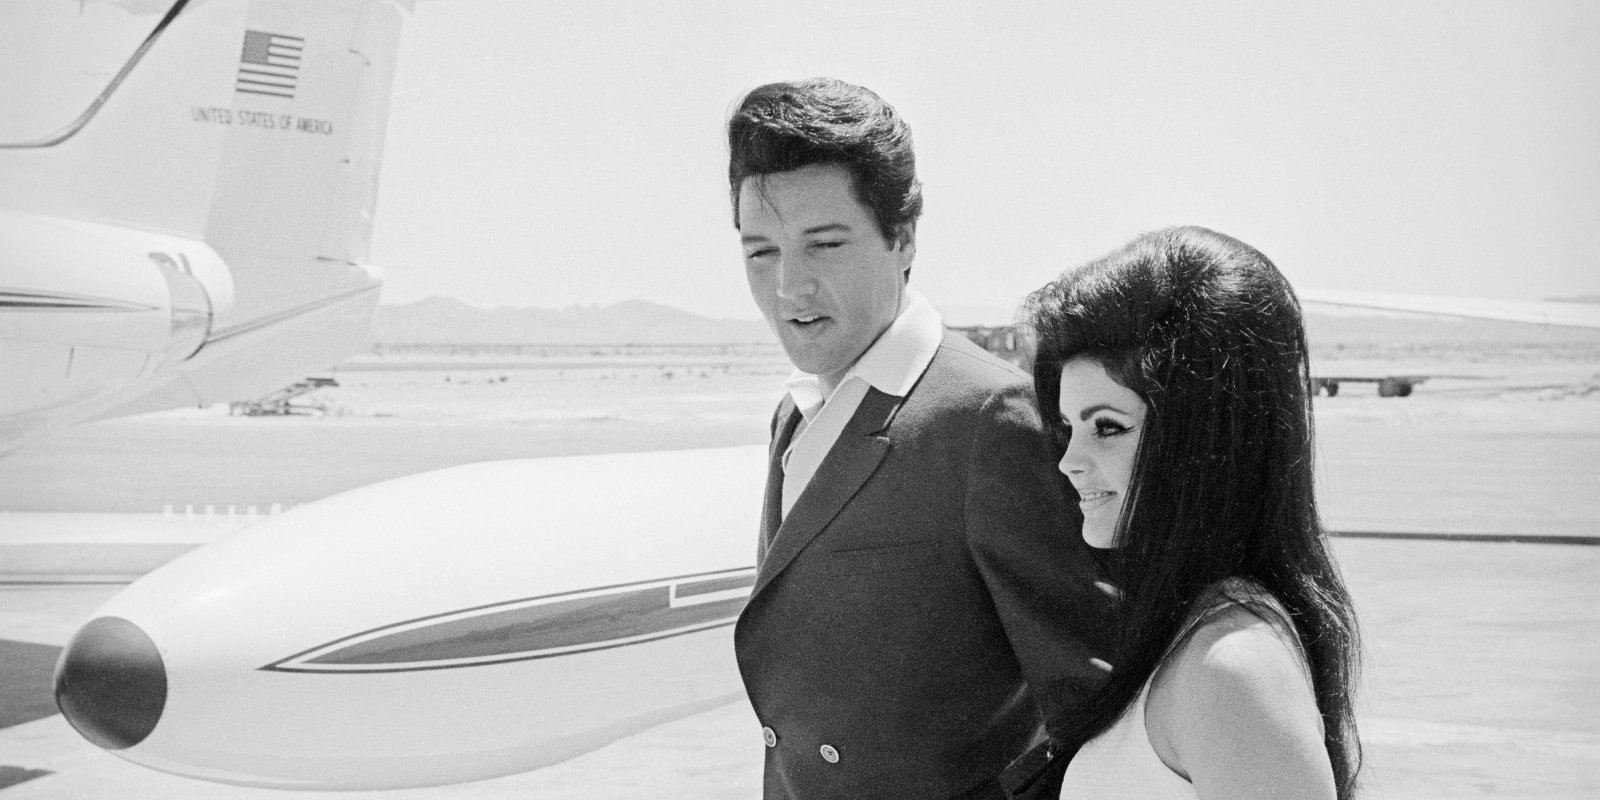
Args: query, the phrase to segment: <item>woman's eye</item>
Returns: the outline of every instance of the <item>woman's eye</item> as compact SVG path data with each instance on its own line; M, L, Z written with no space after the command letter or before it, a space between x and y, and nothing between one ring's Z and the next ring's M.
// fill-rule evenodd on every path
M1102 438L1120 435L1126 433L1131 429L1113 420L1105 419L1098 419L1094 421L1095 431L1095 435Z
M747 260L755 260L768 258L775 254L776 248L760 248L747 252L746 256Z

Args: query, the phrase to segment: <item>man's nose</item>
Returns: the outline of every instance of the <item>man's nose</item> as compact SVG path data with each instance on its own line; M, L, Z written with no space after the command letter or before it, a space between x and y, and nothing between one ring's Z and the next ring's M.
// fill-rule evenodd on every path
M786 300L795 300L804 298L814 293L816 284L814 277L808 267L800 258L790 256L780 257L777 267L777 277L776 284L778 296Z

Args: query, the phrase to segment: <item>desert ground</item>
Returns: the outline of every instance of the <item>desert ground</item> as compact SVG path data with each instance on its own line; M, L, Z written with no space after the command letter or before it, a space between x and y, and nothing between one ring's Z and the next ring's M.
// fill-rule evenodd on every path
M1493 336L1463 343L1401 346L1357 340L1318 349L1313 373L1344 376L1429 375L1408 398L1378 397L1373 384L1345 384L1337 396L1315 399L1322 509L1360 613L1366 649L1361 697L1365 796L1385 800L1482 797L1586 799L1600 793L1600 546L1600 472L1600 336L1535 339L1524 345ZM0 461L0 511L234 514L298 505L375 481L471 461L762 443L788 367L775 346L736 347L411 347L379 349L327 372L338 384L301 400L324 406L320 412L276 417L230 415L226 407L176 411L94 423L37 438ZM742 702L665 725L539 772L441 789L347 794L365 798L751 798L759 795L760 733L752 712ZM0 731L0 798L256 798L291 794L204 784L131 766L77 739L58 715ZM118 587L99 585L0 585L0 637L58 647ZM1377 538L1364 534L1438 534L1457 538Z

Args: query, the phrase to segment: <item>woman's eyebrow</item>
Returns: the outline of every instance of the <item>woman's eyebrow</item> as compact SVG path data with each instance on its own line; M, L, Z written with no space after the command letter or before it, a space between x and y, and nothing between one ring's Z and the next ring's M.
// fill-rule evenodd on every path
M1110 404L1101 403L1083 409L1080 413L1080 421L1087 421L1092 414L1102 410L1110 410L1129 417L1128 412L1122 410Z

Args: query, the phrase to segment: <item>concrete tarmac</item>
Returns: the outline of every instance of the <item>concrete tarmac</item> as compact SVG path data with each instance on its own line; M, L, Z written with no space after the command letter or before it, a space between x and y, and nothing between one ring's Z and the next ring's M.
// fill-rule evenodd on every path
M212 411L179 412L97 423L43 437L0 461L0 510L158 514L167 506L224 509L299 504L376 480L478 459L762 443L775 390L771 370L690 380L645 371L603 378L592 369L585 381L494 381L463 374L445 390L439 375L348 378L339 401L355 410L345 416L247 420ZM1365 798L1589 798L1600 795L1600 546L1340 537L1335 546L1357 602L1367 652L1360 706L1366 758ZM1600 529L1600 397L1591 391L1549 391L1550 382L1498 386L1440 381L1401 401L1354 392L1317 400L1322 498L1330 529L1419 533L1530 534L1592 540ZM261 798L291 793L221 786L158 773L128 764L84 742L50 708L41 667L117 585L12 583L0 589L0 798ZM538 772L439 789L321 795L372 798L747 798L759 796L760 728L743 702L667 724ZM607 393L621 380L631 391Z

